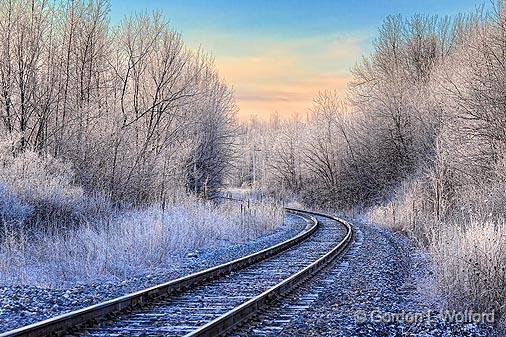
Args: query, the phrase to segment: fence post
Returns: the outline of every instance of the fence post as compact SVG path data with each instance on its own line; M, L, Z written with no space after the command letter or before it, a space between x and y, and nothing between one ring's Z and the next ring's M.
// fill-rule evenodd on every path
M415 223L416 225L415 216L416 215L415 212L416 212L415 209L416 209L415 206L415 199L413 199L412 206L412 224L413 232L415 232Z
M393 224L394 229L396 225L395 211L395 207L396 206L392 205L392 210Z

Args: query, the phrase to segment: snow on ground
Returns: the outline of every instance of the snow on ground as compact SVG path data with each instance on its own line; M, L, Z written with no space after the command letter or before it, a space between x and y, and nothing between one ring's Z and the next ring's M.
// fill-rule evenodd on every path
M223 246L210 248L202 251L182 252L171 255L172 264L171 268L163 269L153 273L132 275L121 281L111 281L103 283L79 284L63 289L47 289L30 286L18 286L0 287L0 333L61 314L88 306L152 286L235 259L263 249L294 236L304 228L306 224L301 218L287 214L285 219L285 223L270 234L241 244L233 244L225 241Z

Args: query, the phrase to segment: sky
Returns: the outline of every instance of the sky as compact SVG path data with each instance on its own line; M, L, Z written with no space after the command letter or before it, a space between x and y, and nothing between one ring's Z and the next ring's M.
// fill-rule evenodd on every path
M251 118L268 119L275 111L283 118L294 114L305 115L319 90L336 90L340 95L345 96L347 84L351 78L350 70L361 57L370 53L377 30L387 15L400 14L406 17L419 13L443 16L473 11L486 0L269 0L111 0L111 21L116 24L126 15L144 11L160 10L170 22L171 27L180 32L186 44L193 49L201 48L214 57L220 76L234 91L240 110L238 117L244 121Z

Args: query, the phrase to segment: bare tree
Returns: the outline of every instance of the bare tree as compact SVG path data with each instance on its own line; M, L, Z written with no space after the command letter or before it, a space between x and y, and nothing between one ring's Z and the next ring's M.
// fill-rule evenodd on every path
M184 189L187 183L189 157L193 158L192 163L200 162L198 185L203 179L212 190L221 184L226 173L233 144L235 105L231 91L219 80L210 58L199 52L192 52L184 44L179 34L170 28L164 18L158 13L126 17L118 27L111 28L109 24L109 1L103 0L51 3L44 0L21 1L9 0L0 3L0 36L4 42L0 47L0 131L3 137L11 138L15 154L34 149L42 156L51 155L73 163L76 173L76 182L90 192L99 191L108 195L114 200L142 203L164 200L168 190Z

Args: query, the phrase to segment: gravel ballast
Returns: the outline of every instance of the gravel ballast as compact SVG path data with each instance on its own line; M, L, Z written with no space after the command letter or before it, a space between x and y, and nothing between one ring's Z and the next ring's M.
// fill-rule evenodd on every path
M70 285L64 288L56 289L49 289L26 285L0 287L0 333L33 323L121 296L202 270L227 262L263 249L293 237L306 227L306 222L299 217L287 214L285 218L285 223L269 234L250 241L238 244L223 242L218 246L199 251L185 251L169 254L171 268L159 270L127 277L123 280Z
M438 311L441 303L435 295L428 296L427 289L431 289L434 284L429 256L420 250L405 236L368 223L355 221L353 225L356 231L355 243L344 257L325 271L315 276L294 292L253 320L253 327L249 324L230 334L234 336L472 336L504 336L491 324L479 324L464 322L444 318L445 311Z

